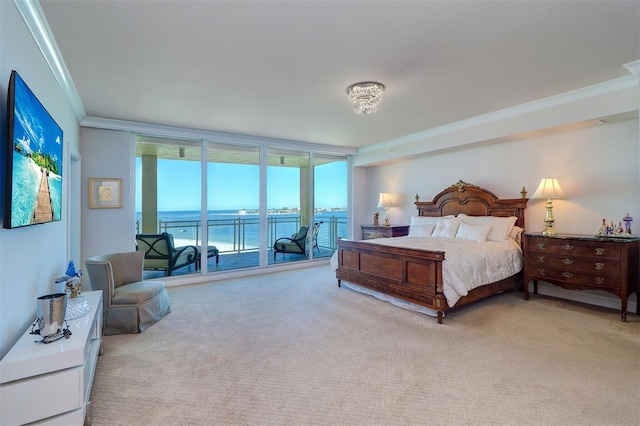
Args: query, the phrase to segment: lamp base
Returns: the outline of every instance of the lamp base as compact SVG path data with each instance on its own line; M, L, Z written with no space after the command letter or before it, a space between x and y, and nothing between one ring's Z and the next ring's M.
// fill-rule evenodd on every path
M553 225L555 221L553 217L552 208L553 210L551 199L548 197L546 207L546 212L544 221L546 226L545 229L542 233L543 236L555 236L557 232L553 229Z
M542 233L543 236L556 236L556 232L555 229L551 228L546 228Z

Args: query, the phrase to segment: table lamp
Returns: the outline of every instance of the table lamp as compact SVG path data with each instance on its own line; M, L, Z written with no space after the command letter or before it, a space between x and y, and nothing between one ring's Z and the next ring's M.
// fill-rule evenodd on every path
M384 226L390 226L388 215L388 209L393 206L393 203L391 193L385 192L381 193L380 194L379 199L378 208L384 208L385 212Z
M546 225L545 229L541 234L545 236L553 236L557 234L553 227L554 220L552 210L553 208L551 199L567 198L560 186L556 178L547 177L542 179L537 189L531 198L538 199L547 199L546 206L546 213L544 221Z

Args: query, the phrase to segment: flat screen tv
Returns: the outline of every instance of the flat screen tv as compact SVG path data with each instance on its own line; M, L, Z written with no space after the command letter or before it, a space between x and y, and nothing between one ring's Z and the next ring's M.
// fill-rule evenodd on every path
M4 228L15 228L61 220L62 192L62 180L63 134L62 130L22 79L16 71L12 71L8 87L7 106L8 126L5 189Z

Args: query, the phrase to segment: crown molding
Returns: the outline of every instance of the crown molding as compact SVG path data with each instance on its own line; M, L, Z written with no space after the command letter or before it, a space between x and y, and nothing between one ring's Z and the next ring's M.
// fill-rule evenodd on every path
M57 44L41 7L37 0L14 0L13 3L22 17L28 29L51 71L54 77L57 81L67 101L75 116L79 122L87 116L84 107L60 52Z
M624 66L628 71L637 76L640 76L640 60L635 61L624 64Z
M358 149L357 154L365 154L395 148L407 144L482 125L496 122L514 117L563 105L609 93L634 87L638 87L638 78L635 74L600 83L527 103L485 114L468 119L448 124L398 138L370 146Z
M95 117L87 116L79 123L82 127L121 131L139 134L162 137L191 140L202 140L249 145L257 145L290 148L300 150L309 150L317 153L336 154L354 155L356 151L354 148L307 143L289 140L236 134L212 131L191 129L177 127Z

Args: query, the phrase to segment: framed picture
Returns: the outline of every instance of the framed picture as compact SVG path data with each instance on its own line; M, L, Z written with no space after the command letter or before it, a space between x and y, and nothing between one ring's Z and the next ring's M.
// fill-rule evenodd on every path
M122 208L121 179L103 178L89 178L89 208Z

